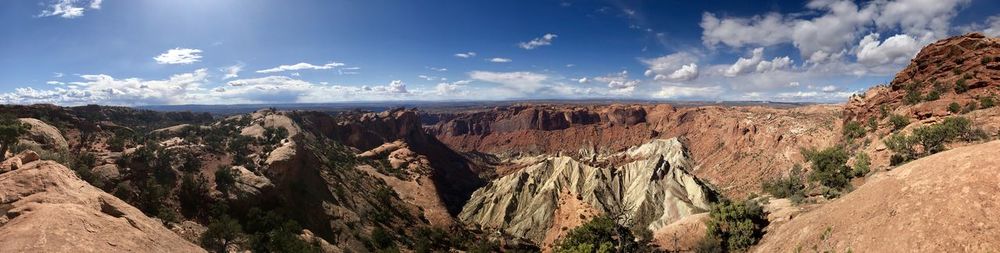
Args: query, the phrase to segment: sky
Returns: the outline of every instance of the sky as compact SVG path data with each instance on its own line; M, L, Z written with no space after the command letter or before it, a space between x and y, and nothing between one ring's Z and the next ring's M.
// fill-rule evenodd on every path
M371 101L450 101L560 99L840 102L872 86L889 82L922 47L937 40L973 31L1000 37L1000 0L935 0L691 1L453 0L415 1L365 0L0 0L0 103L77 105L90 104L138 106L146 105L320 103Z

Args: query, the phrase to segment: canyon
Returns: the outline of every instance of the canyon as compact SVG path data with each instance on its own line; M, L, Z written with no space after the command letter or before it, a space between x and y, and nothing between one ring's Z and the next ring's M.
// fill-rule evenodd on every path
M229 251L281 251L274 248L329 252L554 251L575 229L598 217L608 217L656 249L695 252L722 204L747 200L762 205L768 223L749 252L784 252L805 250L878 252L891 251L986 251L997 248L998 220L989 215L1000 210L996 152L1000 147L1000 108L988 105L1000 87L1000 62L981 58L1000 55L1000 39L972 33L929 44L890 84L874 87L840 104L724 104L526 102L500 106L420 109L396 108L380 112L259 109L255 112L227 115L185 112L162 112L103 106L0 105L0 111L26 127L0 167L0 251L64 251L84 247L99 251L157 251L164 248L179 252ZM765 189L776 180L820 171L815 154L836 146L845 154L838 168L858 169L841 192L808 177L800 199L776 196ZM956 117L968 120L969 134L941 143L942 150L932 152L926 137L914 142L912 160L892 161L901 154L888 140L902 135L917 136ZM963 112L948 111L951 102L971 109ZM860 172L859 160L870 161Z

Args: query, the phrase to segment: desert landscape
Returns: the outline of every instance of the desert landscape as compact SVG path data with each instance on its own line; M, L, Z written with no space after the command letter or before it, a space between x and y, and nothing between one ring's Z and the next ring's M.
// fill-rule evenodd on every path
M349 76L363 68L332 62L325 65L302 63L255 71L269 76L239 80L244 62L236 69L219 69L225 84L213 89L204 69L159 80L74 74L83 81L52 81L55 89L18 88L0 98L0 252L996 252L1000 245L1000 106L1000 29L971 23L963 32L912 37L911 27L936 28L935 24L904 19L890 24L903 32L880 43L878 32L863 38L858 46L843 49L855 62L816 78L862 66L856 73L827 80L861 82L857 91L796 81L782 83L779 89L799 90L794 100L775 90L769 99L746 92L741 100L721 93L740 93L743 88L731 85L722 92L684 82L785 74L801 77L838 64L818 59L831 56L825 47L808 56L800 36L768 45L770 38L729 38L721 29L732 26L744 32L770 25L789 25L795 32L851 13L878 24L858 27L878 31L900 6L931 10L931 4L900 0L865 3L813 0L799 8L828 14L770 14L743 19L702 12L700 38L714 56L719 45L762 45L732 65L703 66L701 75L690 54L643 60L648 81L630 80L627 69L613 75L567 79L548 72L467 72L468 80L458 81L420 75L422 79L440 81L433 92L395 80L386 86L342 86L297 79L301 72L331 70ZM31 19L74 19L103 13L102 1L57 0ZM592 97L532 96L593 82L629 96L602 94ZM903 39L913 40L913 50L870 66L869 38L879 47L899 46ZM202 50L167 53L153 58L162 65L199 64ZM789 58L762 59L763 46L787 43L803 55L795 66ZM510 88L489 86L472 92L441 94L473 86L476 81L531 90L513 98L488 99ZM709 97L678 99L639 96L653 85L671 94L711 91ZM526 52L551 45L558 35L548 34L515 46ZM940 23L979 3L955 1ZM880 70L892 72L883 84L862 78ZM406 100L350 99L390 92ZM593 3L563 2L560 8L575 8ZM478 54L462 51L451 58L470 59ZM511 59L482 59L490 64L509 64ZM321 98L343 96L349 100L329 103ZM637 20L636 13L625 11L626 20ZM442 94L440 100L414 98ZM235 101L204 105L196 101ZM422 71L447 72L434 66ZM998 26L1000 15L987 19Z

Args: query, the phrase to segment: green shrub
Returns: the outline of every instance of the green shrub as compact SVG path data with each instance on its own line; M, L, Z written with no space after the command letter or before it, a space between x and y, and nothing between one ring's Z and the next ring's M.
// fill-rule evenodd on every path
M877 130L878 130L878 126L877 119L874 117L869 117L867 120L867 124L869 129L873 132Z
M883 104L884 105L880 105L879 109L880 113L880 119L882 119L888 117L890 113L887 105Z
M554 247L554 252L636 252L645 249L645 245L641 245L637 243L634 236L630 230L614 221L612 218L603 215L595 217L586 223L568 232L565 237L558 242Z
M995 106L995 102L993 98L994 97L988 96L986 97L981 97L979 100L980 105L982 109L985 109L990 108Z
M969 89L966 83L967 82L966 78L963 77L956 81L956 83L954 89L957 94L961 94L965 92Z
M862 127L861 123L856 121L852 121L845 124L842 133L847 140L851 140L859 138L864 137L865 133L866 133L864 127Z
M802 168L798 165L794 165L787 178L778 178L768 181L763 182L762 187L763 191L768 193L777 198L789 198L797 203L805 198L805 186L802 181L801 174Z
M961 105L956 102L951 102L948 107L948 111L952 113L958 113L960 112L962 108Z
M4 114L0 116L0 157L4 156L8 150L10 150L17 143L20 136L27 133L31 126L21 122L12 114Z
M870 172L870 160L869 156L865 153L859 153L855 156L852 171L854 177L862 177L866 175Z
M993 61L993 57L989 56L984 56L981 60L981 64L985 65L992 61Z
M238 221L223 214L221 217L212 221L208 226L206 231L201 236L200 241L202 246L206 249L215 252L228 252L227 248L231 245L236 245L239 240L243 237L242 229Z
M890 115L890 123L891 123L893 127L893 131L896 131L901 129L905 127L910 123L908 118L904 116L895 114Z
M933 90L927 94L924 99L926 101L934 101L940 99L940 92L936 90Z
M921 102L922 98L922 97L918 89L914 88L909 88L906 95L904 99L906 104L911 105L917 104L917 103Z
M894 153L890 160L893 165L899 164L927 155L936 153L944 150L947 143L956 140L969 141L973 141L985 138L986 134L980 129L973 129L969 119L962 117L950 117L939 123L915 128L910 136L902 134L894 134L884 141L887 147ZM922 146L922 152L918 153L914 147L916 145Z
M220 166L215 173L215 177L216 189L228 196L230 190L236 184L236 179L232 169L226 166Z
M709 219L706 223L707 229L706 239L699 245L699 249L705 248L720 248L725 249L731 252L740 252L745 251L758 242L763 235L763 228L767 226L768 222L766 218L766 214L758 203L754 201L732 202L724 199L720 203L713 205L709 213ZM714 242L718 243L717 247L713 247L709 244Z
M849 181L851 170L846 165L848 158L847 152L841 147L835 146L820 150L805 150L804 155L812 165L812 172L809 176L809 180L820 183L822 185L834 189L844 189L850 186Z

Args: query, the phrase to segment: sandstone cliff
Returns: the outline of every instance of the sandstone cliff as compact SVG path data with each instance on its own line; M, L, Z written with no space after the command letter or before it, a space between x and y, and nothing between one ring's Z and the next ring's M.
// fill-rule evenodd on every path
M687 172L692 166L681 143L676 139L655 140L643 145L631 148L623 152L596 159L601 161L614 159L621 162L604 168L595 167L566 156L541 157L532 165L496 180L476 191L458 216L462 221L531 240L537 243L541 243L550 229L565 229L552 227L560 202L560 196L565 193L581 201L586 206L604 214L619 215L630 220L632 224L624 224L642 229L655 230L685 216L705 211L715 195L703 183Z
M163 226L159 220L149 218L140 211L119 199L92 186L80 179L70 169L51 161L30 161L20 168L0 175L0 238L0 252L157 252L167 250L175 252L205 252L201 248L183 239Z

